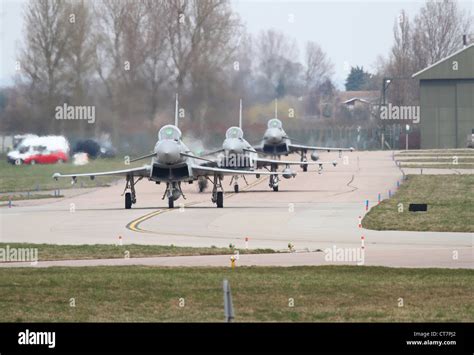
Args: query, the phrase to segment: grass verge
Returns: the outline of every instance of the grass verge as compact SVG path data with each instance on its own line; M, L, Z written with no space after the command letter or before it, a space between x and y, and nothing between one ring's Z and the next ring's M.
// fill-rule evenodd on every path
M50 164L22 165L18 166L10 164L5 161L0 161L0 173L2 177L0 180L0 192L12 192L35 191L59 189L65 189L75 187L89 187L104 186L118 179L116 176L111 176L97 177L93 180L86 178L78 178L77 184L72 185L71 180L66 178L56 181L51 177L54 173L59 172L63 174L97 172L130 168L143 165L140 163L133 163L129 165L125 165L123 159L117 158L115 159L102 159L92 160L89 164L82 166L76 166L71 163L57 164Z
M384 321L427 322L474 321L473 292L473 270L459 269L401 269L378 267L332 266L293 267L289 268L270 267L208 268L167 268L122 266L124 267L94 267L37 269L31 268L0 269L0 322L121 322L205 322L218 322L223 320L223 301L222 282L225 277L231 285L236 321L319 322L380 322ZM290 307L291 298L295 306Z
M422 164L424 163L416 164L405 164L401 161L400 166L403 168L413 168L434 169L455 169L453 170L460 169L474 169L474 164L467 163L451 164Z
M125 258L125 254L131 258L162 256L184 256L207 255L218 255L233 254L235 250L228 248L206 247L184 247L172 246L127 244L122 246L101 244L89 245L66 245L44 244L16 243L0 243L0 248L5 249L8 245L10 249L15 248L38 248L38 261L89 259ZM256 249L242 250L238 249L240 254L252 254L275 253L273 249Z
M455 232L474 232L474 225L472 217L474 202L474 175L407 175L408 179L391 198L383 201L378 205L371 209L361 222L364 228L380 230L438 231ZM408 212L409 203L428 203L428 212ZM403 211L399 212L399 206L403 206Z

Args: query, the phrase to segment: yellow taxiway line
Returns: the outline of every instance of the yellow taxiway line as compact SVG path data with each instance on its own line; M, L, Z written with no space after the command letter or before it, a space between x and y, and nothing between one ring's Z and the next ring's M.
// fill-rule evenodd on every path
M155 233L152 231L144 230L138 226L145 221L156 216L167 212L171 212L176 209L160 209L160 210L152 212L137 218L133 220L126 225L126 228L135 232L146 233ZM248 185L243 188L242 191L245 191L253 187L266 180L268 178L263 177ZM198 201L194 202L184 204L184 207L188 207L194 205L205 202L206 201ZM225 196L228 198L237 194L233 192Z

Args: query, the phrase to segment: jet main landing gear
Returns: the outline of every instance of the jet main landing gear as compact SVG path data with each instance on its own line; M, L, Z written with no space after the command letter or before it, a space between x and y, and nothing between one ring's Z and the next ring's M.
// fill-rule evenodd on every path
M133 176L129 175L127 175L126 180L126 184L123 195L121 196L125 195L125 209L131 209L132 205L136 203L136 198L135 185L144 177L140 177L136 180L134 180ZM127 190L131 190L128 193Z
M300 161L306 163L307 161L306 152L307 154L306 150L302 150L304 151L301 151L301 157ZM308 169L308 165L306 164L302 164L300 165L304 172L307 172Z

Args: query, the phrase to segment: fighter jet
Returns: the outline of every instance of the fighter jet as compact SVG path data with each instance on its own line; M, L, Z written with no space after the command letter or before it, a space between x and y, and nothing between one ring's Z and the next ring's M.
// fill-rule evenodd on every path
M125 209L130 209L137 201L136 196L135 185L144 178L157 184L166 183L166 189L163 195L162 199L168 198L168 208L174 208L174 202L180 197L186 198L181 188L181 183L191 183L201 177L208 179L213 185L211 201L219 208L223 208L223 199L224 193L222 185L223 175L257 175L285 175L280 172L257 171L257 170L250 171L230 169L216 167L214 161L200 157L194 155L181 139L182 134L178 126L178 97L176 97L175 118L175 125L164 125L158 132L158 140L154 148L153 153L142 156L131 161L151 158L151 163L140 167L113 171L71 174L64 174L57 173L53 174L54 179L69 177L75 183L78 177L88 177L93 179L97 176L115 175L126 177L126 184L123 195L125 195ZM208 165L196 163L200 160Z
M239 126L232 126L226 131L225 138L221 149L205 154L206 155L218 154L215 162L220 167L231 169L244 170L249 170L263 168L275 173L280 166L285 166L283 173L283 177L288 178L294 176L294 173L289 166L296 165L306 166L310 165L318 165L320 173L324 164L338 165L336 161L328 162L303 162L284 160L267 159L259 157L258 152L249 142L244 139L244 134L242 128L242 100L240 100L239 119ZM279 189L279 174L270 175L269 183L269 187L276 191ZM232 178L230 184L234 183L234 190L237 194L239 190L239 177L241 176L245 179L245 175L235 174Z
M293 144L283 128L282 123L278 118L277 101L275 99L275 118L270 119L267 124L267 128L264 134L261 144L254 147L256 151L265 155L269 155L275 158L282 155L287 155L291 153L296 153L300 154L301 158L300 160L303 171L307 171L307 165L302 163L307 162L306 154L310 151L312 151L311 158L314 161L320 160L317 151L325 151L329 152L334 151L339 151L340 156L343 151L353 151L354 147L348 148L340 148L326 147L310 146L298 144Z

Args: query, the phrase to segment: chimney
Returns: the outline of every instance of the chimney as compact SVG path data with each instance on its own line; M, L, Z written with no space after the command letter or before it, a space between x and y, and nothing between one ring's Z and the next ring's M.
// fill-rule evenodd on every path
M463 38L463 47L464 49L467 45L467 36L465 33L462 38Z

